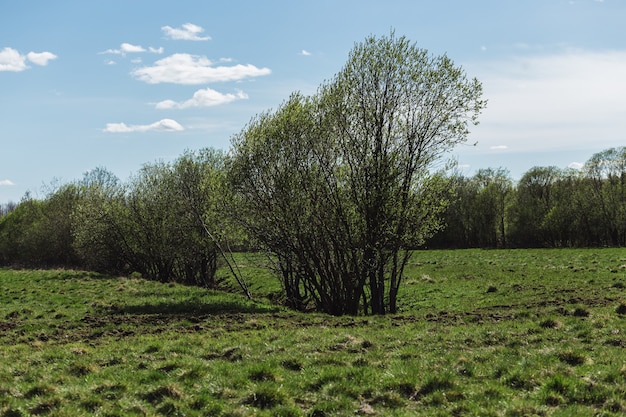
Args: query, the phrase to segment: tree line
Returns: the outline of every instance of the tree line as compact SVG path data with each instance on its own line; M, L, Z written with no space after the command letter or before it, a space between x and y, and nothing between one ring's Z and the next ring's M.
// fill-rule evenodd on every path
M626 147L606 149L593 155L581 169L562 169L552 166L531 168L515 183L506 169L481 169L473 176L451 175L451 202L443 215L446 228L427 243L432 247L449 248L585 247L626 246Z
M226 179L227 154L214 149L187 152L171 163L148 163L124 184L105 168L97 168L85 174L81 180L58 186L42 199L35 199L28 194L18 203L5 203L0 211L0 265L41 267L50 266L78 267L114 273L138 272L150 279L181 282L210 287L221 255L217 247L222 241L225 253L231 250L258 250L259 246L235 220L247 221L240 206L236 220L231 210L235 201ZM608 149L593 155L581 169L563 169L552 166L530 168L516 183L505 168L482 168L471 177L456 173L438 173L431 178L432 183L447 184L436 196L445 207L437 212L436 232L432 237L416 241L413 248L461 248L580 247L626 246L626 147ZM268 235L291 232L278 218L267 220L266 240L281 242L285 239ZM268 207L265 211L253 205L246 208L250 217L277 214L278 207ZM298 204L293 196L285 196L287 201L274 204ZM285 211L302 220L300 212L290 208ZM331 200L324 199L323 203L334 204Z
M610 150L594 156L580 173L549 168L533 168L515 186L504 169L483 169L471 178L432 168L455 146L464 142L485 105L480 82L469 77L446 56L434 56L393 33L381 38L370 37L354 46L344 67L311 96L294 93L275 110L258 115L233 138L229 152L210 149L186 152L174 161L149 163L124 183L104 168L96 168L77 181L56 186L42 200L26 196L20 203L7 208L0 219L0 265L77 267L117 274L139 273L148 279L214 288L216 270L221 263L229 268L244 294L250 297L248 286L232 258L232 250L265 251L283 288L284 304L299 310L316 309L333 315L394 313L406 265L414 249L427 246L452 247L573 246L596 244L624 244L624 150Z

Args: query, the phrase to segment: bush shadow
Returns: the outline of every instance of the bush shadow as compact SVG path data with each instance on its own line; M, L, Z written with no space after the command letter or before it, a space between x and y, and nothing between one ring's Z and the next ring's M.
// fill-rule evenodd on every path
M119 314L144 315L185 316L233 314L277 313L280 309L277 307L251 302L238 302L230 300L217 300L213 301L199 300L173 300L171 301L163 301L155 303L148 303L133 305L126 305L117 307L113 312Z

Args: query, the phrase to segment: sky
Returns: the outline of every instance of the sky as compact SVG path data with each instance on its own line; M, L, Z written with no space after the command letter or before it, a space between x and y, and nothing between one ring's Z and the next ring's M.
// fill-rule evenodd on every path
M53 184L75 181L96 167L104 167L125 181L146 163L174 160L185 151L208 147L229 150L231 140L254 116L277 107L293 93L314 94L319 86L340 71L354 45L370 36L387 36L392 30L435 55L446 54L471 77L481 80L488 105L467 140L450 153L466 176L482 168L506 168L514 181L534 166L580 167L596 152L626 144L626 0L326 0L306 1L292 0L166 1L0 0L0 204L19 201L27 193L42 199Z

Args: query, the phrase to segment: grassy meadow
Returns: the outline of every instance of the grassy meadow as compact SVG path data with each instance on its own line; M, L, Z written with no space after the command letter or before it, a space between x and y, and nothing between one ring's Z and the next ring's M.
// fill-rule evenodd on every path
M590 249L582 250L495 250L419 251L413 255L399 300L400 314L381 317L338 317L290 312L271 303L281 287L262 267L262 256L238 254L240 266L249 281L255 300L249 301L237 294L146 281L135 277L110 277L87 272L58 270L0 270L0 417L36 415L65 416L97 415L102 416L467 416L617 416L626 414L626 249ZM237 290L221 270L222 286Z

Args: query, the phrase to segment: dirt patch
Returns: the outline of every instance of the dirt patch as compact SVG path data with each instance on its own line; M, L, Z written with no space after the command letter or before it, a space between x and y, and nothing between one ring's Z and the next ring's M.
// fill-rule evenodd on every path
M0 331L5 332L15 329L18 325L18 323L14 321L0 321Z
M65 329L62 324L49 337L48 342L55 341L71 342L80 341L94 341L106 337L122 338L145 334L158 334L170 331L174 331L178 333L190 333L218 331L236 332L247 330L258 330L267 326L255 315L240 313L226 313L224 314L196 315L192 316L161 314L87 314L77 323L67 323ZM282 320L276 320L277 324Z

